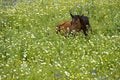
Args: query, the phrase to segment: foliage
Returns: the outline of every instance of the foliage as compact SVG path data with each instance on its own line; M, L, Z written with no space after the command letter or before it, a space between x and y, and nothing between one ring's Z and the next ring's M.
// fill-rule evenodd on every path
M0 11L0 67L0 80L14 80L18 79L23 80L25 79L30 80L77 80L88 80L86 79L95 80L119 80L120 78L120 26L119 28L120 22L120 8L119 10L120 4L119 0L76 0L45 0L16 0L17 2L11 5L14 0L10 0L5 6L1 0ZM71 35L69 38L65 38L61 35L55 33L55 28L58 23L67 20L71 20L69 13L70 10L74 14L83 14L89 16L90 20L93 30L93 34L89 33L89 36L85 37L82 33L82 31L78 33L75 39Z

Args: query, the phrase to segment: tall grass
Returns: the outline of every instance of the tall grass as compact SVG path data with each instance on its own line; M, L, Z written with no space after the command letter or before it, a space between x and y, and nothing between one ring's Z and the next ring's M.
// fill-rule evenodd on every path
M51 0L47 1L41 0L18 0L16 4L12 5L8 4L3 6L3 1L1 1L0 10L0 67L0 80L15 80L19 79L22 80L26 79L31 80L55 80L53 79L62 80L77 80L81 79L82 80L90 79L102 80L100 79L107 80L120 80L120 67L119 69L120 63L120 21L119 22L120 17L119 0L114 1L108 0L91 0L93 1L86 0L82 1L70 0L62 1L64 0ZM71 20L69 13L70 10L74 14L83 14L89 16L91 25L93 29L93 34L89 34L86 38L81 31L75 39L73 37L65 38L61 35L57 35L55 32L55 28L58 23L67 20ZM8 3L11 3L12 1Z

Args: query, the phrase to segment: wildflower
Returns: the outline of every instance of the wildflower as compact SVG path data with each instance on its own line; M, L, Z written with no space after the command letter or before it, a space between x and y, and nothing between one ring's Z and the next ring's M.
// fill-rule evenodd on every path
M35 38L34 34L31 34L31 38Z
M73 80L75 77L73 73L71 77Z
M82 75L79 73L77 73L77 77L80 77Z
M27 54L25 52L23 56L26 58L27 56Z
M67 75L65 76L70 76L70 73L66 71L64 73Z

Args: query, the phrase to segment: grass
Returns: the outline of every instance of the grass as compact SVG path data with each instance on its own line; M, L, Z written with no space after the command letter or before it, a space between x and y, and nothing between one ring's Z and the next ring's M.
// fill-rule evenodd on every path
M36 0L35 1L29 0L23 1L25 0L19 0L16 4L12 5L8 4L3 6L4 1L1 1L0 10L0 67L0 80L26 80L24 79L32 80L89 80L87 79L93 80L97 79L98 80L120 80L120 67L119 69L120 63L120 27L119 29L120 21L119 22L120 17L119 0L113 1L108 0L104 0L100 1L96 0L89 1L89 0L82 1L68 0L64 1L60 0L53 1L53 0L46 1L42 1ZM84 14L90 17L90 22L92 26L93 30L93 34L89 34L86 38L81 31L78 35L75 39L73 37L65 38L61 35L57 35L55 32L55 28L58 23L67 20L72 20L69 14L69 10L71 10L73 14Z

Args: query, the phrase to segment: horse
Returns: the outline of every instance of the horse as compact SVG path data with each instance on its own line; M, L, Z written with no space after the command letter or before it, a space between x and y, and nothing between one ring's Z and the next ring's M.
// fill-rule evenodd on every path
M70 12L71 18L72 16L72 21L67 21L61 22L57 25L56 30L57 35L59 31L60 33L62 30L65 37L69 35L71 32L75 37L75 32L80 32L78 31L83 30L85 37L87 35L86 31L87 31L86 25L84 24L81 18L83 16L76 15L72 15Z
M71 21L63 21L65 22L61 22L57 25L56 30L57 35L58 33L62 33L65 37L69 36L70 32L71 33L73 34L77 29L77 28L71 25Z
M84 15L83 13L81 16L81 20L84 24L88 26L88 30L89 28L92 34L92 28L89 21L89 17L85 16Z

